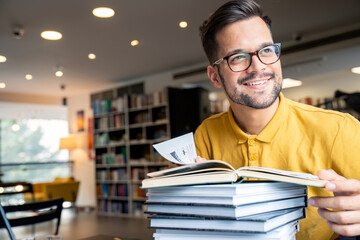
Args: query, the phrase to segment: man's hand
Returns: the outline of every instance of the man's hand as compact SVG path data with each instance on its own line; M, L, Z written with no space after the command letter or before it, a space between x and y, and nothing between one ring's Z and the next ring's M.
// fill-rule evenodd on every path
M360 181L353 179L347 179L337 174L334 170L330 169L331 170L320 170L317 174L321 179L330 181L326 185L326 190L334 192L334 197L311 197L309 200L309 204L314 207L319 207L318 212L320 216L327 220L329 227L335 232L341 235L348 236L355 236L360 235Z
M208 160L199 156L197 156L195 160L196 163L207 161Z

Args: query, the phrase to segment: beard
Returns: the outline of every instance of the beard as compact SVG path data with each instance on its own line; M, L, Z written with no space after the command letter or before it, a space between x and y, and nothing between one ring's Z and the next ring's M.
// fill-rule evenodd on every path
M268 73L263 73L259 75L252 73L247 76L243 78L239 78L236 86L232 89L226 85L225 81L219 70L218 72L225 92L229 99L235 103L250 107L256 109L264 109L269 107L275 102L279 95L282 89L282 84L280 79L281 77L276 75L274 72ZM252 97L240 91L238 87L242 85L246 81L258 78L268 77L274 80L274 87L269 95L265 95L262 97Z

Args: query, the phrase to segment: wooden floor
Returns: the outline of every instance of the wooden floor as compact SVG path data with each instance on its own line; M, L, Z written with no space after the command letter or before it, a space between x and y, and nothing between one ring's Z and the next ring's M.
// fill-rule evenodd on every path
M97 215L95 211L91 211L89 212L83 211L76 213L74 209L63 209L59 235L63 237L63 240L76 240L80 239L97 240L111 240L124 239L144 240L153 239L152 236L153 230L148 229L149 221L144 218L126 218L101 216ZM43 223L36 226L35 231L35 236L38 236L53 233L55 228L55 222L50 223ZM32 236L32 228L28 226L26 227L18 227L13 229L17 239L19 239ZM0 231L0 239L5 240L10 239L7 234L6 230L2 229Z

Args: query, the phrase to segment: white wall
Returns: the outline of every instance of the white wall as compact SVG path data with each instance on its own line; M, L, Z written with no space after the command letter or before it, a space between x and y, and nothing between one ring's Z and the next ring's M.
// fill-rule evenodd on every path
M321 47L296 54L287 56L281 60L283 64L283 77L291 77L303 81L303 85L299 87L284 89L285 96L298 101L300 98L311 97L314 99L329 97L333 97L335 90L341 90L347 92L351 92L360 91L360 75L356 74L350 72L351 67L360 66L360 45L354 45L356 46L346 47L330 51L325 49L325 47ZM342 44L333 44L335 48Z
M90 94L83 94L81 95L73 96L68 98L68 112L69 120L70 134L74 134L78 139L78 143L81 142L80 148L73 150L70 155L71 160L74 160L73 174L75 178L80 181L80 184L77 202L77 206L82 207L96 207L95 166L95 160L91 160L88 155L89 153L87 146L87 139L88 119L94 116L90 107ZM85 132L78 132L77 127L77 111L84 110L85 128Z
M332 76L336 75L336 79L329 79L331 80L326 79L326 74L321 76L318 80L317 77L313 77L309 80L305 79L303 85L299 87L289 88L283 90L284 95L289 98L297 101L301 98L312 97L314 100L318 98L323 99L327 97L334 97L334 92L337 90L341 90L349 93L356 92L360 92L360 75L353 77L351 77L347 74L343 73L343 71L338 71L340 72L332 73Z

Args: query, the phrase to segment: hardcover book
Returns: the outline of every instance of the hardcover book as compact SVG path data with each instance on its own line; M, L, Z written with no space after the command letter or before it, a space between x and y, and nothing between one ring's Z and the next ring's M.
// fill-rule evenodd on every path
M268 232L289 223L305 218L305 208L299 208L295 209L289 209L264 213L240 218L236 220L207 218L179 216L157 215L150 216L151 221L150 228L194 230L206 230L227 231L250 232L258 232L263 233Z
M316 176L311 174L287 171L275 169L259 167L242 167L238 169L234 169L230 164L219 160L209 160L203 162L195 163L168 169L149 173L147 175L149 178L142 180L142 188L148 188L170 186L217 183L231 183L240 182L247 178L254 179L258 179L291 183L316 187L325 187L327 181L321 180Z
M285 183L277 182L246 182L248 183L236 184L214 184L202 185L186 186L189 191L182 191L184 187L176 187L178 186L159 188L155 188L149 189L147 196L148 198L147 203L170 203L205 204L240 205L271 201L302 196L307 196L307 187L305 186ZM190 189L194 189L190 195ZM165 191L155 191L160 189ZM236 189L238 193L234 193ZM227 194L223 192L228 192Z
M265 233L257 233L235 232L226 232L209 230L205 231L188 230L168 229L157 229L153 235L155 240L184 240L188 239L195 240L221 240L225 239L247 240L295 240L295 235L299 230L298 221L290 223L269 232Z
M188 204L184 203L180 204L162 203L147 203L147 213L161 214L166 215L193 216L209 216L215 218L239 219L241 217L267 212L286 209L293 208L302 208L307 206L307 196L303 197L298 197L286 199L258 203L239 205L238 206L221 204Z

